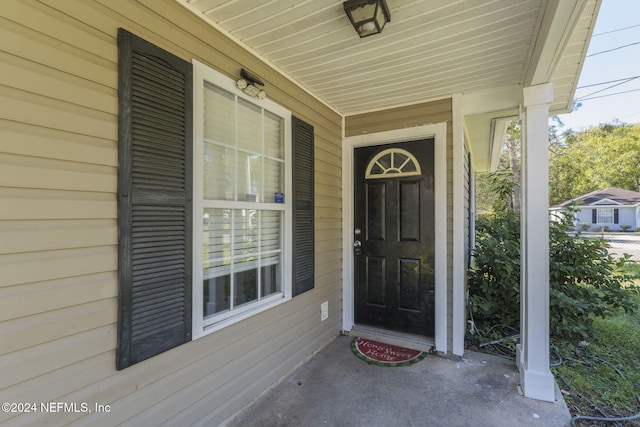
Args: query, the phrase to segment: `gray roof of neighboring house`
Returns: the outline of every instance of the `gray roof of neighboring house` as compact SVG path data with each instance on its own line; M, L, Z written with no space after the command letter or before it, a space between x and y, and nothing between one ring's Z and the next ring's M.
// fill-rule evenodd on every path
M605 199L625 205L630 206L640 203L640 192L631 191L618 188L609 188L591 192L554 206L555 208L568 206L574 204L585 206L593 205Z

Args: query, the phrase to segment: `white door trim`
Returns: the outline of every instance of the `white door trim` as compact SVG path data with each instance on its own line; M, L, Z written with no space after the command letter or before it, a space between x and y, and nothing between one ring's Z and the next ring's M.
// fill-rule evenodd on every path
M447 196L446 192L447 178L446 137L447 123L434 124L343 138L342 148L342 179L343 269L343 331L349 331L354 327L353 248L354 179L353 174L354 150L358 147L404 142L419 139L434 138L434 163L435 229L435 336L436 351L447 353Z

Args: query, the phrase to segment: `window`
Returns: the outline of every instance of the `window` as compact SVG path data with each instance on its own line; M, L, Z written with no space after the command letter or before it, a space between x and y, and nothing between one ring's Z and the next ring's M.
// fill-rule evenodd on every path
M614 223L614 209L612 208L597 208L597 223L600 224L610 224Z
M291 160L291 113L269 100L259 100L247 96L235 88L235 82L204 65L194 61L194 272L194 335L226 324L262 308L271 306L291 296L290 269L283 261L291 251Z

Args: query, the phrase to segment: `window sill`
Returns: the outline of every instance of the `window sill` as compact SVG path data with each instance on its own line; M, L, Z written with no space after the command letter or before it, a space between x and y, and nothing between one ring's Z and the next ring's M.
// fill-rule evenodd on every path
M291 300L291 297L285 297L282 295L278 295L264 300L259 304L245 310L241 310L236 314L230 314L229 316L219 320L212 324L205 326L202 331L198 332L194 331L194 340L218 331L268 310L278 306L286 302Z

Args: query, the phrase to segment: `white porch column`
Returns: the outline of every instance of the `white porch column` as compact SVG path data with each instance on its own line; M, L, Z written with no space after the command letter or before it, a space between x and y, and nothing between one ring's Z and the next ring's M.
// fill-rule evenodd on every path
M522 162L521 249L521 343L518 348L517 363L521 379L521 385L526 397L553 402L555 398L555 382L549 368L549 273L548 198L548 127L549 107L553 98L553 87L551 83L548 83L524 88L524 101L522 113Z

